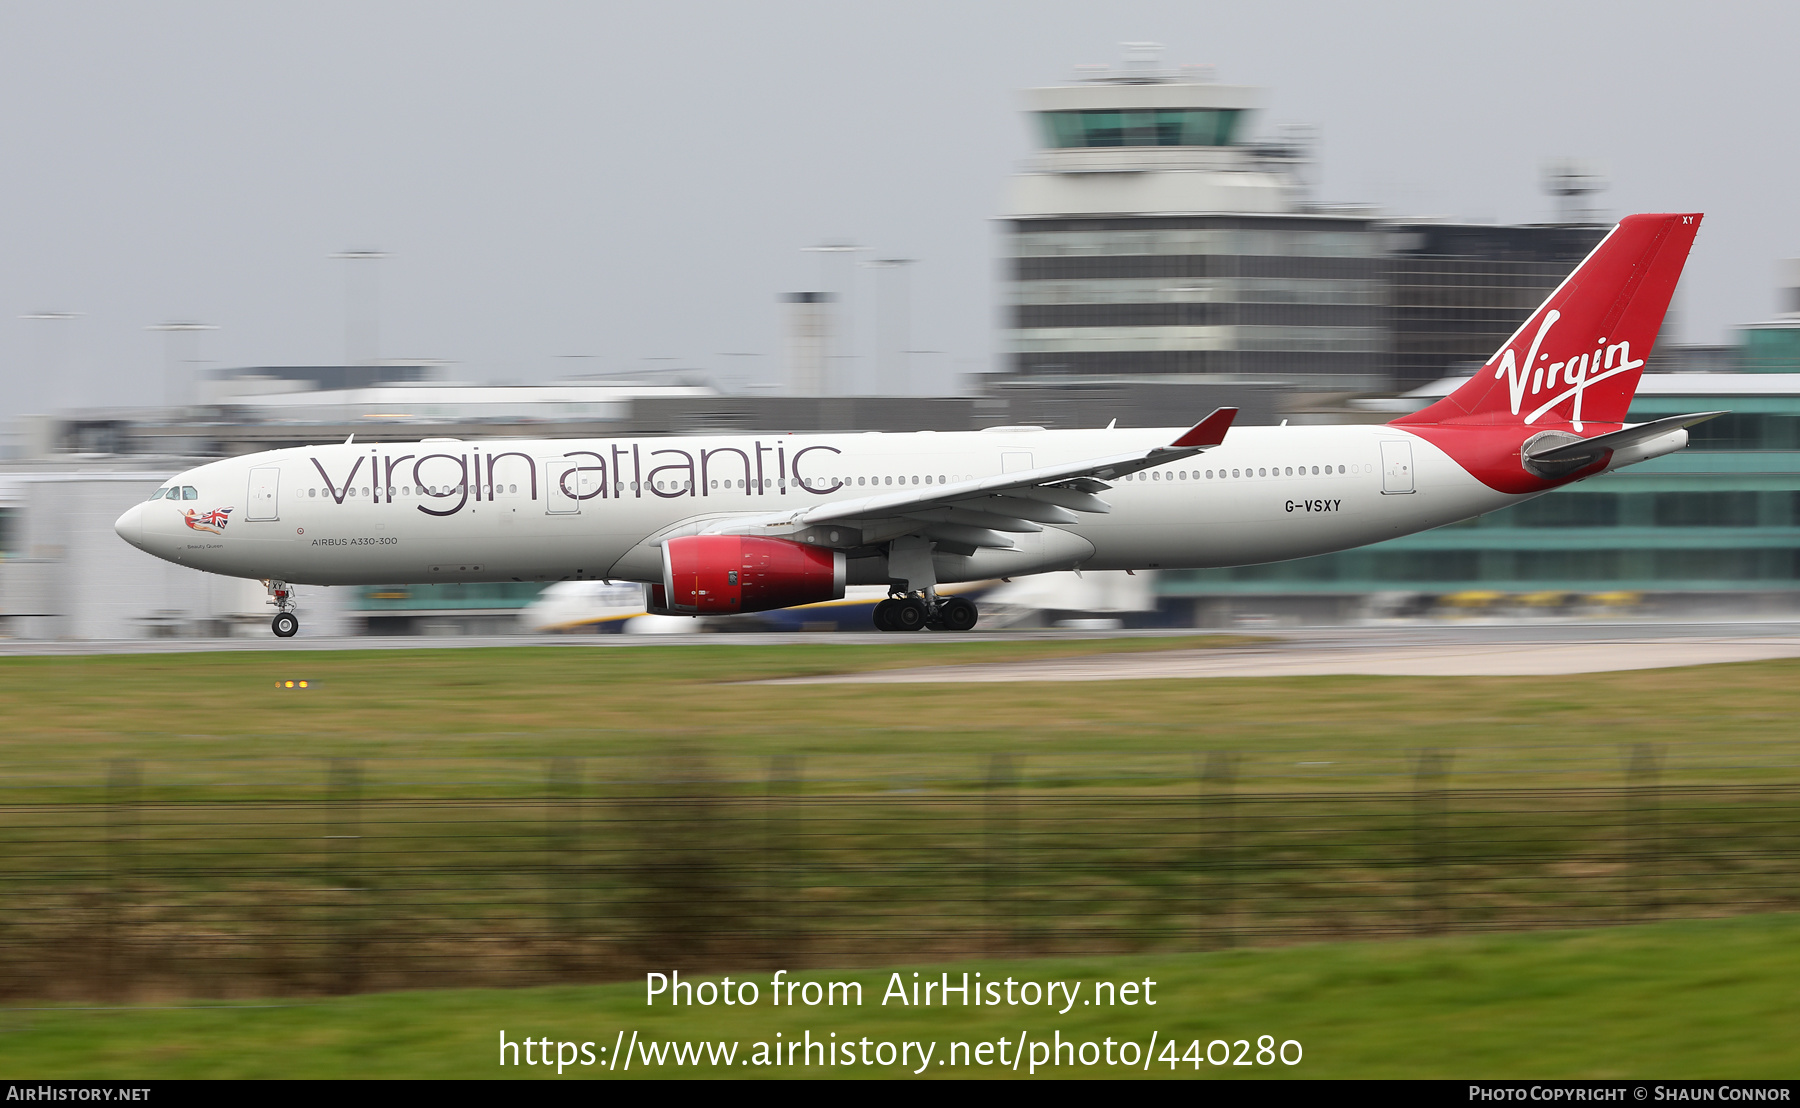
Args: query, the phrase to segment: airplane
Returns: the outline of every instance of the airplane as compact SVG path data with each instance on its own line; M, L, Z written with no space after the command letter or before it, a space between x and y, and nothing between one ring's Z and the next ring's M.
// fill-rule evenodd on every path
M1211 568L1271 562L1348 549L1470 518L1685 447L1688 428L1721 412L1675 416L1634 425L1623 422L1702 217L1683 213L1625 217L1475 374L1441 401L1382 425L1232 427L1236 409L1219 408L1188 428L1051 430L1014 426L964 432L782 434L354 443L290 448L210 462L181 474L120 516L114 528L131 545L185 567L263 581L276 610L271 629L283 639L299 631L295 585L588 580L643 583L651 613L688 616L765 611L841 599L852 585L885 586L872 618L882 631L970 631L980 616L973 601L938 591L942 585L1055 571Z

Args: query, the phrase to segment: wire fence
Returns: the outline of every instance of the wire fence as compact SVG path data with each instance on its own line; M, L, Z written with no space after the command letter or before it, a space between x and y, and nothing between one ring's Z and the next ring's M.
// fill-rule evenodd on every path
M809 780L799 759L773 758L759 774L720 773L703 757L634 764L564 757L542 762L536 783L372 784L358 760L328 760L312 783L161 784L132 761L113 762L94 785L56 790L0 787L0 988L8 998L244 996L621 979L646 970L824 966L968 956L1173 951L1325 939L1570 926L1800 908L1800 785L1664 785L1654 749L1637 747L1612 787L1455 788L1450 754L1421 753L1407 788L1271 791L1247 786L1230 753L1197 755L1190 773L1114 781L1097 758L1091 775L1023 778L1019 759L996 754L978 775L916 783Z

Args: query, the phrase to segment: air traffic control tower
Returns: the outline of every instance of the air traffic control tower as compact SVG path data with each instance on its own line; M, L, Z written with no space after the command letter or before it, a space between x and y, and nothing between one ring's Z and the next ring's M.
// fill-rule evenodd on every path
M1142 51L1119 69L1090 69L1070 84L1026 90L1024 106L1041 148L1011 180L1004 215L1006 378L1052 382L1143 380L1268 383L1351 392L1380 391L1390 382L1384 233L1371 210L1321 210L1307 204L1305 181L1311 158L1306 141L1256 142L1250 137L1261 90L1215 83L1206 69L1165 70Z

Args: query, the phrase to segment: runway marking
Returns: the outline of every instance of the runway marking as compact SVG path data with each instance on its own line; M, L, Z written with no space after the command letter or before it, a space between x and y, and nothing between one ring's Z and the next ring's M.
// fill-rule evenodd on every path
M1348 675L1387 676L1546 676L1770 660L1800 657L1800 640L1789 638L1677 639L1673 640L1622 640L1597 643L1536 643L1462 644L1237 650L1224 649L1088 656L1025 662L987 663L765 680L759 684L873 684L1047 682Z

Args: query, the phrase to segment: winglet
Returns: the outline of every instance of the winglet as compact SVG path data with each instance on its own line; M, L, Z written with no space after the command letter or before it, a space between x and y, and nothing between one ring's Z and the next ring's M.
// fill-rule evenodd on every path
M1240 410L1234 407L1219 407L1170 444L1173 448L1198 448L1219 446Z

